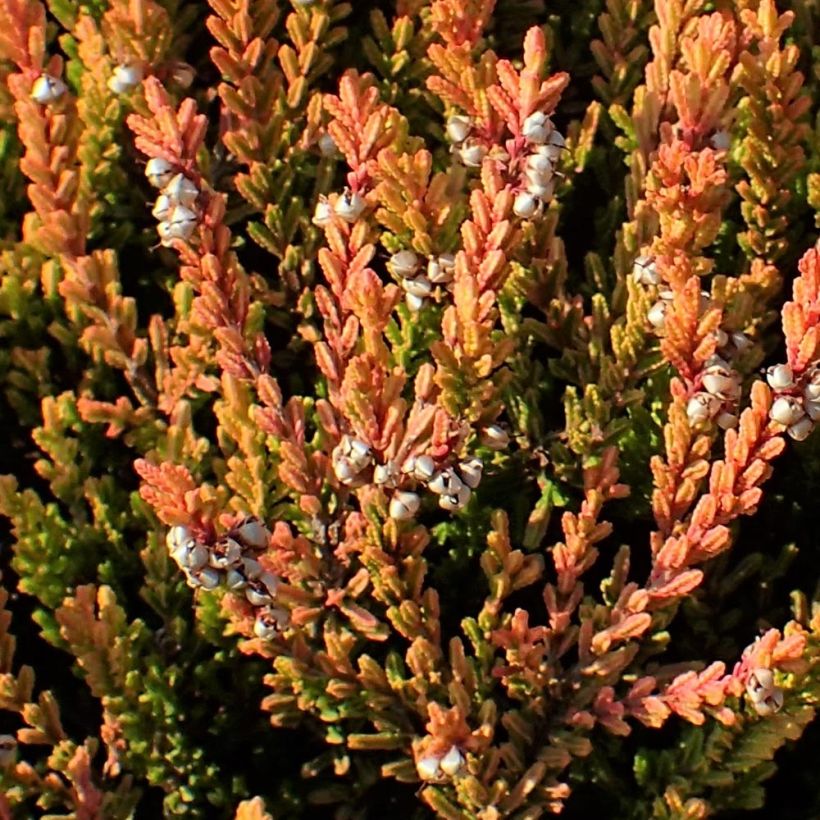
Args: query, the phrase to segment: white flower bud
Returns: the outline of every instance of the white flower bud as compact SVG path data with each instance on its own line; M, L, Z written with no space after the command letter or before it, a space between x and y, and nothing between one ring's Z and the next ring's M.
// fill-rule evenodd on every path
M463 768L465 760L463 756L457 747L453 746L441 759L439 765L441 770L446 774L450 776L454 776Z
M453 277L455 265L455 258L453 254L443 254L436 258L431 258L428 263L427 270L428 279L434 284L445 284L451 281Z
M156 188L164 188L174 176L174 168L171 163L163 158L157 157L149 160L146 164L145 171L145 175L152 186Z
M526 162L528 178L537 178L547 180L551 179L554 174L554 164L550 157L541 153L536 153L529 155Z
M812 421L816 421L820 420L820 400L814 400L804 399L804 408L807 415Z
M264 549L268 546L270 536L270 532L263 522L253 516L249 516L239 523L235 529L235 535L244 545L250 548L259 550Z
M401 468L401 472L404 474L409 475L413 473L415 469L416 457L414 456L410 456L402 463Z
M319 139L317 144L321 155L325 157L333 157L337 152L337 146L332 136L328 133L324 133Z
M271 640L280 632L280 624L275 611L270 609L265 609L258 613L254 623L253 631L255 636L264 640Z
M522 128L522 136L526 139L536 144L543 144L547 142L553 130L552 124L548 116L542 112L533 112L524 121Z
M807 401L816 401L820 400L820 382L814 380L815 377L804 386L804 396Z
M374 484L395 487L398 477L398 472L395 465L391 460L382 465L378 465L374 468L373 477Z
M421 275L413 279L404 279L401 284L403 289L409 294L423 299L429 296L432 292L432 284L426 276Z
M167 196L170 200L176 204L191 208L195 203L199 195L199 190L192 181L182 174L175 174L163 189L162 193Z
M263 573L263 569L260 563L254 559L248 558L242 558L242 572L246 579L256 579Z
M788 427L787 432L790 437L797 441L803 441L810 435L814 428L814 424L812 420L808 415L804 415L801 419L794 424Z
M180 548L187 546L194 540L191 530L187 526L178 525L171 528L166 535L166 545L170 553Z
M731 342L739 353L746 350L754 344L747 334L740 332L733 332L731 335Z
M716 422L719 427L724 430L733 429L738 425L739 420L737 415L728 411L724 411L719 413L716 419Z
M240 562L242 555L242 545L230 537L224 537L219 539L211 549L210 558L210 563L212 567L223 570L233 566Z
M424 298L408 292L405 296L405 302L408 308L411 312L416 313L420 311L424 305L425 300Z
M168 219L163 224L167 225L167 238L163 240L176 239L188 240L192 236L197 224L197 216L195 212L186 207L181 205L175 206Z
M335 206L335 211L338 216L349 223L354 223L360 217L366 206L365 200L356 192L346 189L337 200Z
M440 758L431 755L425 757L418 761L416 765L419 776L424 780L434 780L440 777Z
M633 265L632 274L635 281L640 284L651 285L658 285L662 281L655 262L651 257L641 255L636 258Z
M109 89L116 94L122 94L128 92L140 83L143 78L143 71L142 67L136 64L122 64L115 67L112 75L109 79L107 84Z
M550 158L553 162L557 162L561 154L566 148L566 144L564 138L557 130L553 130L549 136L547 143L544 147L543 153Z
M351 437L345 436L343 440L347 456L354 465L360 469L364 469L370 463L372 456L372 451L369 445L362 441Z
M481 166L487 153L487 148L473 138L468 138L463 144L459 150L458 154L463 164L468 167L477 168Z
M247 580L244 574L240 571L236 569L231 569L226 573L225 580L225 586L232 591L239 591L243 589L247 586Z
M0 734L0 768L8 768L15 763L17 756L17 740L13 735L7 734Z
M446 468L431 479L428 484L428 488L434 493L438 495L457 495L464 485L461 479L452 468Z
M411 250L402 250L392 255L387 266L390 272L401 279L407 278L413 276L419 267L419 259L416 253Z
M729 338L728 334L724 331L719 328L714 331L713 335L716 341L716 346L718 349L726 346L729 342Z
M415 493L402 491L397 491L394 495L390 502L389 509L389 514L391 518L398 520L409 520L413 518L419 510L420 504L419 496Z
M263 580L264 577L270 573L263 573L257 578L249 579L245 588L245 597L252 606L264 606L272 602L273 598L273 594Z
M758 700L762 697L774 687L774 677L771 669L764 667L759 667L752 671L747 680L746 688L748 696L754 700Z
M775 687L770 694L759 701L753 701L753 707L760 717L767 717L779 712L784 703L784 695L782 689Z
M474 457L459 464L458 469L462 480L469 488L474 489L478 487L482 477L483 467L483 462L479 457Z
M221 578L220 573L216 570L212 568L205 568L197 572L192 572L189 578L189 582L194 581L194 586L198 586L208 591L216 589L219 585Z
M431 457L427 455L423 455L416 458L413 471L414 476L420 481L426 482L430 480L435 473L435 463Z
M439 506L448 511L454 512L463 509L469 501L472 493L469 487L462 484L456 493L450 493L444 494L439 497Z
M484 428L481 432L480 438L482 443L494 450L503 450L509 445L510 439L508 434L501 426L494 424Z
M687 417L690 425L694 426L705 422L712 418L718 411L721 402L714 396L708 393L700 392L693 395L687 404Z
M728 131L722 129L715 132L712 136L709 141L713 148L718 151L724 151L729 149L731 141Z
M31 96L37 103L45 105L57 101L67 90L67 85L60 79L47 74L42 74L33 83L31 92Z
M519 217L523 219L530 219L538 213L540 204L539 200L534 196L527 192L520 192L516 197L514 201L513 208L514 213Z
M197 572L203 569L209 563L210 553L206 546L192 541L192 542L175 550L170 554L180 567L191 572Z
M793 373L791 367L787 364L779 364L768 368L766 372L766 377L769 384L773 390L780 391L787 390L794 387Z
M354 482L360 471L348 457L344 456L339 456L333 459L333 467L334 473L339 481L343 484L347 485Z
M774 402L770 410L770 418L774 421L789 427L797 423L804 414L802 403L794 397L788 396L780 396Z
M471 128L471 121L469 117L462 115L453 115L447 119L446 129L446 133L449 140L456 145L461 144L469 135Z
M741 388L739 375L728 369L720 366L716 366L705 369L702 379L702 383L705 390L709 393L725 401L736 401L740 396Z
M666 301L662 299L653 304L647 314L647 319L652 326L658 330L662 330L665 325L665 318L668 307Z
M152 210L152 216L159 221L167 221L175 205L175 203L165 194L160 194L158 197Z
M531 195L545 202L550 201L553 197L555 185L555 178L544 184L538 184L530 180L527 186L527 192Z
M325 197L321 197L317 203L312 220L313 223L319 227L324 227L332 222L333 214L333 208Z

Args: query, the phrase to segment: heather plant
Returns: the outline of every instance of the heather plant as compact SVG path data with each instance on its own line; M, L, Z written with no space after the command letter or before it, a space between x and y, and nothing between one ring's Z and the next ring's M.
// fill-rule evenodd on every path
M0 818L100 818L418 818L534 820L545 815L672 820L745 816L817 817L814 716L820 701L820 584L817 495L820 490L820 138L815 5L805 0L575 0L402 0L367 3L315 0L0 0L0 411L4 432L0 508L7 525L0 549Z

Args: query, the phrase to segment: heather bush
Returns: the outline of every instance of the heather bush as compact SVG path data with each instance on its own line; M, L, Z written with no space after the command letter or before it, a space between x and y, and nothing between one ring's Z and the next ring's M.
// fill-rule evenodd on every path
M323 0L0 0L0 421L6 434L0 466L0 818L417 818L533 820L553 813L578 818L818 817L815 713L820 695L820 588L818 584L820 365L820 146L815 4L805 0L404 0L357 3Z

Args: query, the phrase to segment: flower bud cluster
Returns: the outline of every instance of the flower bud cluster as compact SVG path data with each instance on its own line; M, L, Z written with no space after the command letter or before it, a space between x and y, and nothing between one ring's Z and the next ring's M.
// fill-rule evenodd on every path
M444 755L427 755L416 762L417 771L422 780L431 781L440 780L446 777L455 777L464 772L465 760L463 753L456 746L452 746Z
M257 610L253 633L259 638L270 639L287 626L289 619L287 611L274 606L279 580L274 574L265 570L256 558L258 552L267 548L270 532L259 519L249 516L210 545L197 540L187 526L175 526L167 532L166 543L170 555L184 573L189 586L209 590L222 586L232 592L244 595L249 604Z
M30 95L36 102L43 105L47 105L56 101L66 93L67 87L65 83L62 79L43 73L33 83Z
M736 411L741 394L741 376L731 368L728 362L720 356L714 355L707 360L699 378L701 389L692 395L687 405L688 422L693 426L714 420L722 430L735 427L738 422Z
M524 160L524 172L521 191L516 196L513 206L514 213L521 218L530 219L540 214L544 205L550 202L553 196L556 177L556 167L562 151L566 149L563 135L555 129L550 117L542 112L534 112L525 119L522 128L522 135L526 140L529 151Z
M162 245L168 247L174 239L189 240L193 234L199 220L196 208L200 192L194 182L181 173L176 173L172 164L163 158L151 158L146 165L145 174L151 184L161 190L151 214L158 220L158 231Z
M455 256L448 253L428 258L426 262L411 250L402 250L392 255L387 265L389 271L398 279L405 294L406 304L411 311L416 312L420 310L428 297L432 295L437 286L447 286L453 279L455 267Z
M754 709L760 716L767 717L777 712L782 708L784 701L783 690L774 683L774 676L770 668L761 667L754 670L749 676L746 686L746 691Z
M777 395L770 409L770 419L786 426L788 435L795 440L802 441L811 433L820 417L820 368L815 366L805 373L800 380L795 379L792 369L787 363L768 367L766 374L767 381Z

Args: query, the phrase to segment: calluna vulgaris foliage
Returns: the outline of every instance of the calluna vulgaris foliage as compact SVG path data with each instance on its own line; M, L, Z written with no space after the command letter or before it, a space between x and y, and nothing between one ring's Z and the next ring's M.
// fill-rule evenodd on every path
M10 523L0 551L0 817L424 818L705 818L765 806L768 779L782 817L820 817L809 727L820 702L820 621L817 493L820 482L820 288L820 127L815 127L820 81L813 45L820 20L811 0L407 0L359 3L330 0L0 0L0 313L3 447L0 510Z

